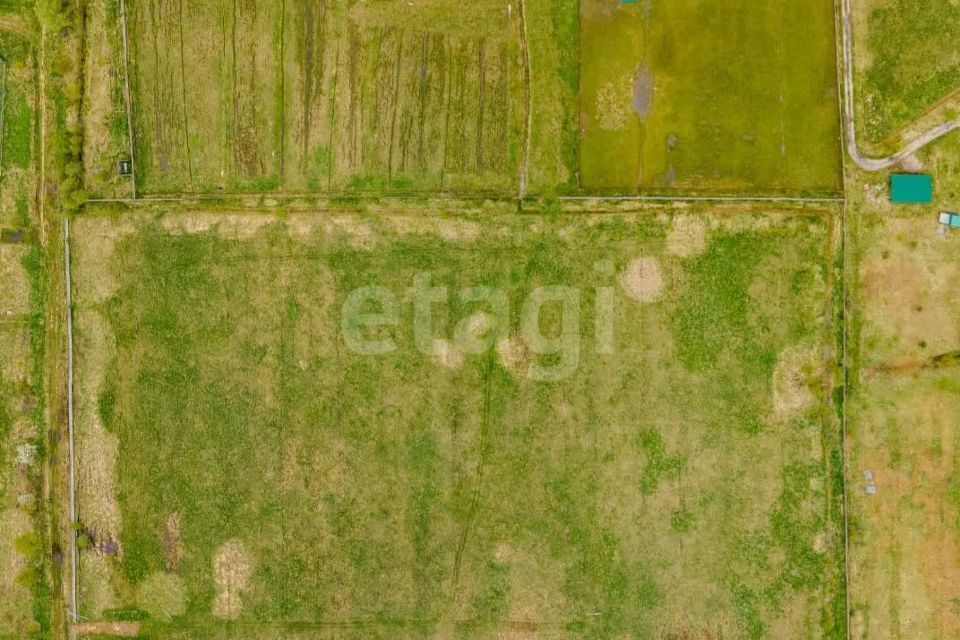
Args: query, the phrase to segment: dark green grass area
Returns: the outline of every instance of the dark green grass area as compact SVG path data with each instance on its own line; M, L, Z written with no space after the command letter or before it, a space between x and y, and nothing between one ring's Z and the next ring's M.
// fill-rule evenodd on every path
M877 4L869 13L866 37L870 63L861 76L862 94L857 100L863 117L864 134L869 141L878 142L919 116L935 103L960 87L960 53L956 44L960 38L960 5L936 0L894 0Z
M621 4L604 0L582 0L580 11L580 158L581 186L588 192L838 193L841 178L832 2L824 0L707 3L691 0Z
M361 247L337 225L296 239L281 220L245 241L215 231L172 236L155 220L145 220L116 246L112 270L120 288L95 308L79 291L78 308L97 312L116 342L97 403L104 426L119 439L118 490L124 552L113 577L121 595L157 572L174 571L186 586L188 604L183 617L145 621L154 637L178 638L202 628L205 637L279 637L284 629L316 637L491 637L519 626L571 638L658 637L710 629L731 637L828 637L839 632L822 625L840 571L830 541L839 540L837 523L829 520L828 465L819 454L822 423L818 405L786 422L771 417L771 380L780 352L798 344L816 345L831 331L817 322L830 303L826 287L825 224L817 218L777 218L763 231L746 221L720 226L703 255L680 259L663 251L668 226L652 217L614 216L585 221L560 216L548 222L510 216L481 222L477 239L449 241L432 232L400 234L387 219L350 219L373 230L373 245ZM413 348L411 304L401 301L395 351L385 356L357 356L340 336L340 310L349 291L376 284L402 295L424 271L452 292L448 308L434 307L435 335L449 337L458 321L486 308L453 295L466 286L501 287L511 301L511 331L516 331L520 305L535 286L562 284L580 289L579 368L558 383L536 382L514 374L493 351L466 356L461 368L447 368ZM216 595L212 559L227 540L241 540L248 551L253 573L235 626L210 615ZM626 298L600 263L609 259L618 273L637 256L658 256L666 283L662 300L645 306ZM615 288L615 350L598 355L593 325L598 286ZM163 545L164 522L175 512L181 523L183 559L171 570ZM548 305L540 321L545 332L559 330L560 310ZM87 238L80 222L76 234L81 263Z
M23 91L20 87L14 85L7 88L3 128L3 168L14 167L27 169L31 161L31 138L33 122L32 115L32 110Z

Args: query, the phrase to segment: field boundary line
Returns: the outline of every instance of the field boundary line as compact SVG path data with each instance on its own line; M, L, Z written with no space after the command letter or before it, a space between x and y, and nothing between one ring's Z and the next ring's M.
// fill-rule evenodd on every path
M520 25L520 42L523 64L524 106L525 114L523 147L519 170L518 183L518 198L522 199L526 196L528 181L532 140L533 114L532 73L525 10L525 0L518 0L518 13Z
M849 376L848 350L847 346L849 322L848 316L847 263L848 254L847 223L847 205L845 202L841 209L841 272L840 276L841 298L840 302L842 315L841 326L841 408L840 412L842 492L844 556L844 589L846 622L845 633L847 640L851 640L850 566L849 545L849 523L847 474L847 399Z
M443 201L453 200L462 201L517 201L516 197L501 193L462 193L436 192L361 194L314 192L293 193L241 192L237 193L218 193L183 195L151 195L134 198L114 197L87 198L86 202L92 204L146 204L160 202L175 202L186 203L208 201L224 201L262 198L283 201L303 199L334 201L339 200L362 201L432 200ZM690 202L800 204L841 204L847 202L844 196L807 197L799 196L734 196L730 195L640 196L570 195L557 197L558 202L609 202L651 202L655 203ZM535 203L540 198L529 196L522 200ZM257 208L246 204L238 204L238 208Z
M847 200L844 195L832 196L812 197L798 196L757 196L715 195L646 195L624 196L589 195L569 195L559 197L559 201L605 201L626 202L630 201L673 202L792 202L827 203L842 203Z
M46 121L47 105L45 57L46 37L46 29L41 27L40 31L38 59L36 63L38 76L38 85L37 90L38 94L39 130L39 177L36 196L38 203L38 211L42 243L46 243L46 228L45 219L46 197L46 143L47 125Z
M7 92L8 62L0 54L0 67L2 67L0 82L0 176L3 176L3 158L4 136L6 131L5 122L5 108Z
M67 345L67 420L68 434L69 500L71 570L71 617L74 623L78 620L77 593L78 589L78 567L76 498L74 419L74 377L73 322L71 273L70 234L69 217L64 217L63 224L64 260Z
M129 78L129 60L127 26L125 4L125 0L120 0L120 11L124 68L124 95L127 120L127 126L131 168L131 181L132 197L137 199L136 170L136 165L134 147L134 139L132 115L131 96Z
M842 66L844 77L843 99L844 103L844 119L847 151L855 163L864 171L879 171L890 168L924 147L954 130L960 129L960 117L942 123L920 133L898 151L891 155L881 158L866 157L861 151L856 140L854 88L852 19L851 0L834 0L840 3L839 17L842 46L842 54L838 62Z

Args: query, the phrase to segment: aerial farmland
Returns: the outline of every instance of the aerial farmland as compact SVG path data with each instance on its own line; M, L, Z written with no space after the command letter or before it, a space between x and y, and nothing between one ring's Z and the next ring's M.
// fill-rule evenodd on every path
M926 0L275 0L11 0L0 3L0 556L0 639L469 640L954 640L960 633L960 385L960 228L960 61L955 3Z

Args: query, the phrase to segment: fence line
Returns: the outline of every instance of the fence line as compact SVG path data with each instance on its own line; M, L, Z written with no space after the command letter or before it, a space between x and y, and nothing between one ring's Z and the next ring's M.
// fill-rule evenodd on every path
M125 0L120 0L120 13L122 32L124 77L124 94L127 122L127 126L131 168L131 173L132 197L137 199L136 172L136 164L134 152L134 142L130 87L129 80L129 62L127 28L125 6Z
M67 343L67 413L69 469L69 503L71 566L71 606L70 615L75 623L78 619L77 595L78 587L78 568L76 496L75 463L74 430L74 395L73 324L71 277L70 236L69 219L65 217L63 223L64 260Z

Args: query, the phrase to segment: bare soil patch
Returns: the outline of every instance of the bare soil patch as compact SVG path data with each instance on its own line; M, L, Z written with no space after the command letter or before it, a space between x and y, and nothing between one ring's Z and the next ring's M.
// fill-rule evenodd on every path
M140 623L133 621L92 621L90 622L83 622L74 624L71 629L78 637L99 635L123 637L137 637L140 632Z
M213 559L213 576L218 592L213 604L213 615L220 618L232 619L238 616L242 608L242 592L247 589L252 572L251 561L248 553L243 543L237 540L231 540L221 545Z
M438 363L445 367L452 369L459 369L464 364L464 356L456 344L446 339L436 339L433 344L433 356Z
M632 260L620 277L620 284L627 296L641 303L651 303L659 300L663 293L664 282L659 261L653 257L647 256Z
M515 336L498 341L496 347L502 365L517 378L524 378L528 376L529 372L529 366L533 356L525 342L519 337Z
M633 80L629 78L616 82L607 82L599 87L596 97L596 107L597 121L601 129L608 131L616 131L626 127L630 114L630 102Z
M179 568L183 554L183 546L180 528L180 520L178 515L174 513L167 518L161 537L161 543L163 551L165 568L170 571L175 571Z
M780 354L773 376L772 386L773 390L773 406L775 418L785 419L797 416L815 404L816 398L812 386L817 380L818 363L816 350L810 347L794 346L786 349Z

